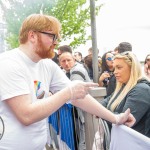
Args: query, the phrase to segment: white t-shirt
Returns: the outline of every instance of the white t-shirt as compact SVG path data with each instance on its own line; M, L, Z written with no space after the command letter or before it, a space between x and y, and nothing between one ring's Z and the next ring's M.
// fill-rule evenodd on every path
M46 119L40 121L28 126L25 126L18 121L16 117L5 103L4 101L10 98L17 96L26 94L30 94L32 98L32 102L39 100L48 96L49 91L54 93L64 88L70 82L69 80L59 67L59 66L49 59L44 59L36 63L32 61L21 51L18 48L11 51L0 54L0 67L1 71L0 76L0 115L4 122L5 129L4 134L0 142L0 149L19 150L43 150L45 146L47 140Z

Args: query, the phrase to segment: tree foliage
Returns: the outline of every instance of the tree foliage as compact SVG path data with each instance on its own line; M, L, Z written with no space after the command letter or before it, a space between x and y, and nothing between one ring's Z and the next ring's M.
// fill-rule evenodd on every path
M0 4L3 11L3 16L7 24L7 28L8 32L7 41L10 45L11 48L17 47L19 43L18 44L18 39L19 29L23 20L29 15L35 13L41 13L50 15L54 16L59 19L62 25L62 29L61 36L62 36L61 41L65 41L69 39L70 43L67 43L73 47L77 47L78 45L83 44L89 39L90 39L90 36L86 36L86 28L91 25L90 24L90 10L89 6L87 6L86 0L34 0L9 0L9 7L1 0ZM101 6L97 6L96 8L97 12L98 12Z

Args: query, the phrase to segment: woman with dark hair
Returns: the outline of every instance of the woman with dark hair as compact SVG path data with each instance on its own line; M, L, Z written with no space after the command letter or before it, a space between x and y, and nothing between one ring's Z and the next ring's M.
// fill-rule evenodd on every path
M116 82L113 72L114 71L113 64L113 59L114 55L110 52L112 51L109 51L105 53L102 57L102 63L101 68L102 66L102 71L99 78L99 86L104 87L106 87L107 95L108 96L109 96L113 93L116 86Z
M150 54L148 54L145 59L144 66L144 72L146 76L150 79Z

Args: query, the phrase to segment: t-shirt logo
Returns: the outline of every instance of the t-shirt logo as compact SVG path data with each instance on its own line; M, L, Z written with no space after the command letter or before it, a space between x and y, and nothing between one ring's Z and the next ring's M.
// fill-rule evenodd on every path
M4 122L1 116L0 117L0 140L1 140L4 134L4 128L5 130Z
M39 81L34 81L34 85L36 96L38 99L42 99L44 96L45 92L43 88L42 83Z

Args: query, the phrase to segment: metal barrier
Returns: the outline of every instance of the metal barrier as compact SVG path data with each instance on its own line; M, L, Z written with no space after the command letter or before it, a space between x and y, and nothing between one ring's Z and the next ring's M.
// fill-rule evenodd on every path
M86 113L85 114L85 134L86 146L86 150L93 150L91 149L96 150L103 150L103 141L105 141L106 149L106 150L109 149L110 139L110 135L108 127L106 122L103 120L99 118L100 119L95 118L93 115ZM106 88L100 87L96 88L95 88L90 91L90 95L96 99L98 101L102 100L106 94ZM99 140L99 145L96 144L96 140L93 139L95 139L96 132L100 132L100 136L99 138L101 139L96 139ZM96 145L94 149L93 149L93 145L95 142L95 146ZM104 135L105 133L105 137Z
M65 103L65 105L52 115L51 116L51 120L52 118L54 119L50 121L51 123L51 132L52 144L54 149L65 150L103 150L103 142L105 142L106 150L110 149L109 148L110 140L110 135L109 130L107 124L103 119L97 118L90 114L85 112L83 112L83 116L79 116L80 110L81 109L72 107L73 108L68 107ZM90 91L90 95L99 101L103 99L103 98L106 94L106 89L102 87L97 87L99 88L95 88ZM98 140L95 136L97 132L98 138ZM79 112L78 114L77 110L75 109L79 109ZM70 116L70 114L72 116L72 120ZM81 123L84 122L83 124ZM71 137L73 138L68 138ZM82 114L82 110L81 113Z

